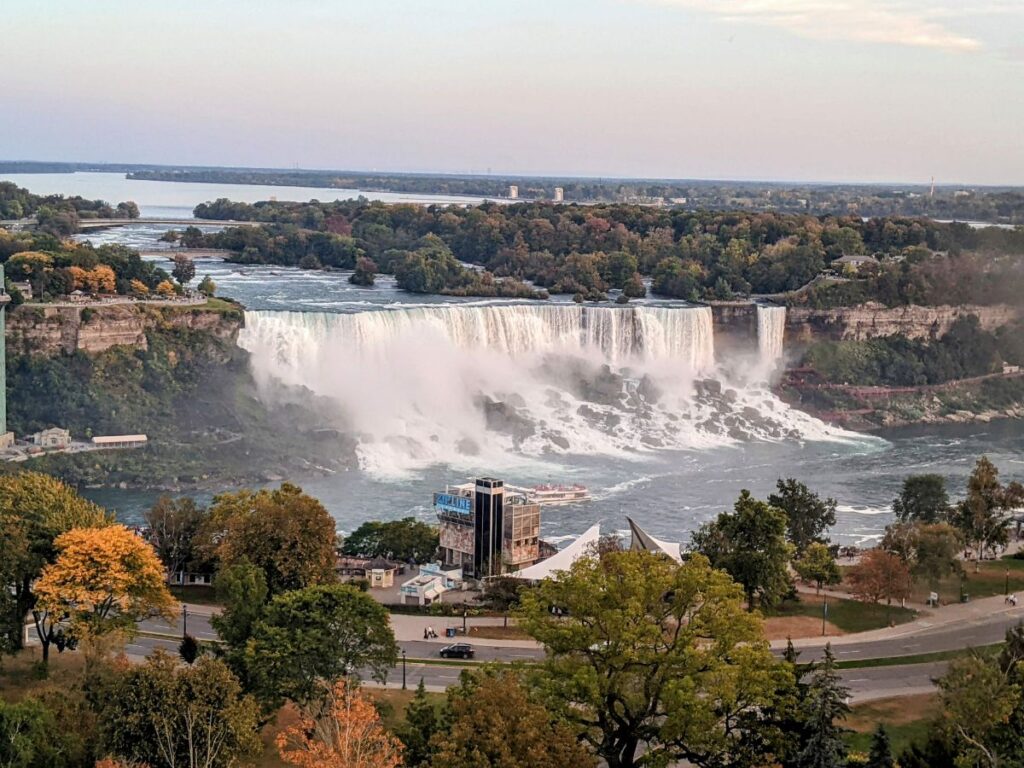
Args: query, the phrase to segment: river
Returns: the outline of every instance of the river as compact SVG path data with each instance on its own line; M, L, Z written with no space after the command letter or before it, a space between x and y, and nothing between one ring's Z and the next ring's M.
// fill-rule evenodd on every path
M780 477L797 477L840 503L834 540L862 545L878 538L891 518L890 503L907 473L935 472L945 476L957 496L977 457L986 453L1008 478L1024 479L1024 430L1019 422L915 427L867 437L834 430L777 402L751 372L757 361L699 371L712 348L697 309L677 302L644 301L625 310L609 307L580 309L559 301L539 309L508 301L413 296L398 290L387 276L370 289L350 285L346 273L313 272L281 267L234 265L211 259L197 262L197 276L211 275L221 295L237 298L251 310L240 343L251 353L257 380L295 380L334 402L359 435L362 469L303 480L304 489L320 498L346 532L365 520L414 516L430 521L430 493L479 473L498 473L513 484L580 483L589 487L595 499L587 504L545 510L541 533L554 541L575 535L599 520L607 531L625 531L627 514L664 539L685 541L696 526L731 506L742 488L766 496ZM337 190L132 181L110 174L8 176L35 192L75 194L112 200L135 199L145 216L187 216L196 203L222 196L240 200L330 198ZM117 242L155 251L163 225L137 225L84 235L94 243ZM135 522L153 494L104 489L89 495ZM483 396L503 404L507 430L492 431L477 399ZM760 339L762 354L783 355L784 339ZM714 379L726 394L700 393L703 377ZM162 254L147 257L167 264Z

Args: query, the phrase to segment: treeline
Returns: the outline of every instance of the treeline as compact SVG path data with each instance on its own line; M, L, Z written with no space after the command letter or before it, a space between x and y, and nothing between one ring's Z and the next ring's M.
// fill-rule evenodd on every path
M456 261L482 268L496 278L520 281L550 292L577 294L584 299L602 299L610 289L621 289L629 296L643 295L647 283L658 295L689 300L719 299L792 291L809 283L845 254L874 254L901 269L906 261L916 283L936 282L930 290L896 292L893 301L942 300L939 276L949 276L975 304L995 301L989 288L1020 284L1020 255L1024 253L1024 232L906 219L862 220L858 217L672 211L632 205L561 206L533 203L508 206L489 204L466 208L370 203L364 200L329 203L260 202L253 205L220 200L196 207L196 217L266 222L264 227L232 228L205 236L195 228L186 233L185 245L233 249L241 261L299 266L353 268L358 258L369 258L381 272L399 273L399 267L418 251L428 263L408 282L412 290L473 291L481 280L454 268ZM878 284L855 282L865 299L883 294L887 282L879 279ZM1009 254L996 259L960 261L961 253ZM980 269L982 273L963 280L963 271Z
M828 382L840 384L899 387L941 384L946 382L1000 372L1004 363L1024 366L1024 326L1019 322L1002 327L994 333L983 330L976 316L972 315L956 320L946 334L935 340L912 340L900 335L863 341L825 341L814 344L805 354L800 366L812 368Z
M101 200L88 200L79 196L50 195L46 196L36 195L10 182L0 181L0 219L18 219L35 216L37 229L41 232L65 237L78 231L79 222L84 219L123 218L139 218L139 209L135 203L128 201L113 205Z
M816 215L911 216L1017 224L1024 223L1024 194L1013 188L936 188L933 195L926 186L905 185L899 188L864 185L834 185L641 179L592 179L545 177L407 174L379 174L342 171L203 168L150 168L128 171L128 178L167 181L294 186L439 195L458 195L496 199L508 197L510 184L517 186L520 198L552 200L558 187L568 202L626 202L676 206L692 210L735 210L807 213Z

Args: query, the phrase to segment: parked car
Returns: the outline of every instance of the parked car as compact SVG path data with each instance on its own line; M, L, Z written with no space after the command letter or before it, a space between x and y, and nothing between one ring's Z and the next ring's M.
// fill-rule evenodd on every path
M442 648L439 653L442 658L456 658L469 659L473 658L475 652L472 646L467 643L456 643Z

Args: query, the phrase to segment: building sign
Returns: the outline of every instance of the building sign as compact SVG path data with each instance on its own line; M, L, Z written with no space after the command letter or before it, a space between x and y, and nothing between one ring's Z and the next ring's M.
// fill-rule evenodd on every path
M461 515L470 515L472 511L472 499L464 496L444 493L434 493L434 504L435 510Z

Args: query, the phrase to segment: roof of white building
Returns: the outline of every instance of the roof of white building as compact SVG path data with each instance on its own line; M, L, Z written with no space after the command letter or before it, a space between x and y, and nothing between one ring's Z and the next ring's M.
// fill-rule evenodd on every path
M630 527L632 537L630 549L634 551L641 550L663 553L678 563L682 563L682 551L680 543L663 541L649 534L639 527L631 518L627 517L627 521Z
M600 524L595 524L581 535L567 547L561 550L551 557L533 565L510 574L514 578L538 581L552 576L559 571L567 571L575 561L587 555L589 548L600 539Z

